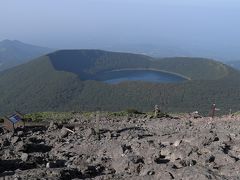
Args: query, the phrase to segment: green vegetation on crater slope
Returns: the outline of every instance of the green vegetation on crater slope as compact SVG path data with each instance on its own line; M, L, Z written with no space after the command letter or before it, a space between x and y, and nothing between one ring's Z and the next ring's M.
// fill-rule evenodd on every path
M240 86L239 73L231 68L215 61L195 58L174 58L160 59L156 60L147 56L125 53L119 53L96 50L63 50L39 58L28 63L0 73L0 101L1 113L7 113L11 112L15 109L25 112L54 111L76 111L83 110L92 111L100 109L111 111L117 111L129 108L135 108L141 111L151 111L155 104L159 104L164 111L179 112L193 111L197 110L206 114L209 110L212 102L217 103L218 107L222 109L220 113L227 113L230 107L233 111L239 109ZM143 82L126 82L114 85L110 85L102 82L91 80L91 77L99 73L122 68L153 68L178 73L191 78L193 80L182 83L172 84L167 84Z
M142 55L126 53L110 52L98 50L62 50L48 55L55 69L62 71L71 72L80 75L81 79L85 80L90 78L96 74L103 72L119 69L131 68L132 69L136 68L149 69L153 69L166 71L182 75L194 80L208 80L219 79L224 77L228 75L229 71L233 70L222 63L211 60L199 58L174 58L154 59L154 58Z

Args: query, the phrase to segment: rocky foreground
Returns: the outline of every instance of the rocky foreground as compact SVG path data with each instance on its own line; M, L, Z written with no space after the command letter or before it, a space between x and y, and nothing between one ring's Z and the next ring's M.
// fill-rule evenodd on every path
M13 133L1 132L0 147L0 179L14 179L18 180L25 179L115 179L187 179L240 179L240 122L239 117L225 117L212 119L208 118L194 118L185 116L176 118L152 118L146 115L137 115L133 117L120 117L102 116L99 121L94 117L86 117L79 115L67 124L51 122L48 126L33 125Z

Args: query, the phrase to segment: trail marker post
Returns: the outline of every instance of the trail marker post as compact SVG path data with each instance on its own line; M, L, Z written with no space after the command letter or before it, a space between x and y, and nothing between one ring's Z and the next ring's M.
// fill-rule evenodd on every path
M100 131L99 127L100 119L100 111L97 111L96 114L96 131L95 129L98 140L100 140Z
M212 104L211 111L211 117L214 118L216 109L216 104Z
M211 117L214 118L216 111L220 111L220 109L216 108L216 104L212 104L211 109Z

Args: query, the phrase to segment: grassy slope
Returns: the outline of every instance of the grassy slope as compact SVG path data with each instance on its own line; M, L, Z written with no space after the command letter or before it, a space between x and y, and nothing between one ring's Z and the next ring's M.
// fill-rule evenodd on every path
M89 75L101 72L106 71L117 69L132 68L139 68L154 69L163 70L184 75L194 80L202 80L219 79L223 77L228 75L229 70L233 71L232 69L219 62L211 60L198 58L166 58L157 60L147 56L134 54L124 53L109 52L97 50L62 50L54 53L50 54L50 58L53 65L57 70L69 71L74 73L79 74L82 79L87 79Z
M155 61L154 66L154 67L159 68L173 72L174 72L185 75L185 76L189 77L194 80L198 79L205 80L213 80L222 78L228 75L229 71L233 71L233 70L223 64L222 63L211 60L199 58L165 58L163 59L158 60L160 61Z
M129 108L135 108L148 111L152 109L155 104L159 104L163 110L178 112L198 110L207 113L212 102L216 102L222 110L221 112L227 112L229 108L235 109L239 108L237 97L240 97L240 83L238 79L239 74L231 69L224 66L224 70L228 70L225 77L218 73L222 71L222 65L217 63L214 69L210 68L211 76L219 80L214 81L210 80L196 80L178 84L167 84L145 83L136 82L132 83L123 83L116 85L109 85L101 82L91 81L81 81L77 74L61 71L57 71L48 56L44 56L25 65L19 66L10 70L0 73L0 101L1 113L8 113L14 110L15 108L24 112L43 111L97 110L99 108L116 111ZM137 61L140 56L142 58L137 67L142 66L151 67L149 62L148 57L144 56L127 54L127 59L122 52L119 57L117 52L107 56L105 51L99 58L94 58L91 66L83 70L88 73L111 69L113 68L126 66L126 58L132 68L135 65L132 63ZM193 64L204 67L201 77L206 77L207 64L212 63L212 61L205 61L199 64ZM173 71L174 67L178 70L173 64L167 68L167 62L161 63L161 68L165 66L166 70ZM186 71L191 67L187 63L182 71ZM174 61L181 61L181 65L183 60L175 57ZM85 53L85 58L89 56L89 52ZM189 74L194 80L193 72ZM111 59L115 59L113 64ZM190 58L187 62L191 63ZM98 54L103 52L94 52Z
M0 84L0 91L1 95L0 97L1 107L2 111L21 107L22 110L26 109L37 110L47 107L51 109L57 109L68 100L69 96L67 95L74 95L70 92L74 89L81 87L81 82L76 75L70 73L55 71L47 57L42 57L37 60L24 65L19 66L10 70L1 73Z

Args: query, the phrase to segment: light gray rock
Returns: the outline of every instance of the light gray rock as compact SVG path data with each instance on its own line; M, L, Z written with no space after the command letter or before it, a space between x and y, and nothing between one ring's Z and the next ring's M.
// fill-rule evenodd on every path
M14 136L13 138L12 136L11 143L14 144L20 140L21 139L17 136Z
M28 159L29 155L26 153L22 153L21 158L22 161L26 162Z
M67 137L69 132L64 128L62 128L60 132L60 136L59 134L60 138L66 138Z
M182 141L183 140L178 140L174 142L173 146L177 147L178 146L179 146Z
M22 131L18 131L17 134L19 136L21 136L25 133Z

